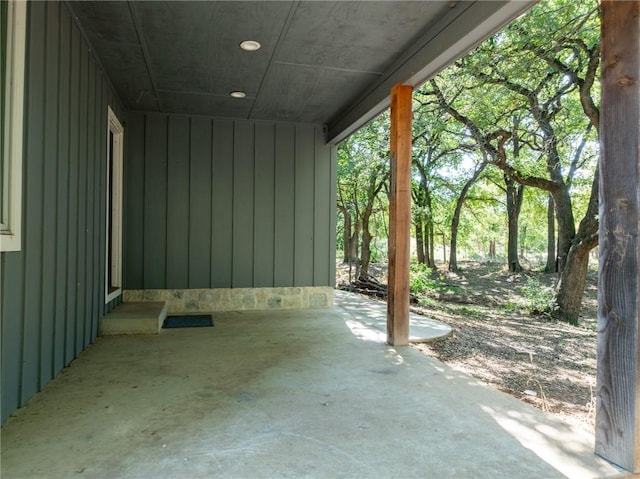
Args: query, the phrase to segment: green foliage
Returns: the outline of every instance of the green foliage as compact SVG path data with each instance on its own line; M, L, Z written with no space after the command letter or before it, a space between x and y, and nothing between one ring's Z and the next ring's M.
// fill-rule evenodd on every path
M410 291L414 294L421 294L429 290L433 290L438 287L438 283L432 276L433 271L424 264L416 263L410 263Z
M460 215L457 243L458 260L471 259L501 261L506 260L507 226L504 175L509 172L500 166L508 165L527 186L519 220L520 260L526 268L539 267L546 257L548 191L566 187L573 218L562 223L578 224L587 209L598 153L597 127L592 125L581 104L580 84L584 85L590 63L599 43L599 6L597 0L548 0L540 3L482 44L467 56L441 72L435 81L447 103L475 125L479 133L475 135L468 125L452 116L437 100L433 84L429 82L414 92L412 135L412 216L414 224L431 231L436 261L443 261L443 248L450 256L451 224L455 206L463 186L478 163L487 160L491 163L470 189ZM345 214L351 217L353 226L360 219L380 180L388 175L388 116L386 112L338 146L338 241L343 246ZM372 236L371 261L386 261L386 245L383 240L388 235L387 185L377 193L369 226ZM554 292L531 279L523 285L528 310L538 313L551 310ZM433 273L423 266L413 265L411 271L411 291L417 293L442 288ZM503 148L505 155L499 161L483 147L484 143ZM600 86L596 78L589 93L597 108ZM541 111L548 124L542 129L537 113ZM519 302L506 307L525 310L525 306Z
M439 303L435 300L433 298L427 297L420 297L418 303L420 307L429 308L437 308L439 307Z
M371 248L371 263L378 263L387 261L387 242L386 237L384 238L375 237L372 241ZM380 236L379 232L378 234L374 233L374 236Z
M527 309L530 314L535 315L539 315L550 316L555 308L555 292L554 288L542 284L537 278L532 277L528 277L520 289L527 302Z
M337 171L338 175L337 196L337 217L338 225L337 240L344 245L345 250L358 252L358 258L362 259L365 248L364 237L367 232L374 238L381 235L381 231L387 232L388 228L381 228L380 224L386 222L383 218L387 203L384 199L389 170L389 147L388 112L385 112L341 143L337 149ZM373 250L372 255L380 255Z
M484 318L483 312L479 309L475 307L471 306L463 306L458 309L458 314L466 317L472 320L476 319L480 320Z
M518 313L521 309L521 304L517 301L508 301L503 305L503 309L508 312L513 313Z

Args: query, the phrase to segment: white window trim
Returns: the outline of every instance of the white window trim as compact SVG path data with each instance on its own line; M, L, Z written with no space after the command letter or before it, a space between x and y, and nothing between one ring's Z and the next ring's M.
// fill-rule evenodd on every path
M0 112L3 116L5 144L2 156L4 176L2 179L3 209L0 220L0 251L21 251L22 205L22 175L24 86L25 68L25 52L27 9L27 2L17 1L9 1L7 13L6 86L4 111Z
M124 128L111 108L108 106L107 138L106 185L107 205L112 186L110 182L109 162L111 143L108 135L112 133L114 137L113 142L114 147L113 156L113 177L112 220L110 225L108 210L106 216L106 237L105 260L106 264L105 273L105 305L122 294L122 235L123 213L123 159L124 137ZM112 285L118 287L110 293L109 275L111 270ZM109 244L109 235L111 235L112 253L108 252ZM111 257L111 264L108 263Z

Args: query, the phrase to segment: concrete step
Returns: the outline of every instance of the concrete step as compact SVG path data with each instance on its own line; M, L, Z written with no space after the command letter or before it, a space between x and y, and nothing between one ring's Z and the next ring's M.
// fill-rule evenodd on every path
M167 315L167 307L166 302L124 302L119 305L112 311L102 318L100 325L100 336L113 335L136 334L158 334Z

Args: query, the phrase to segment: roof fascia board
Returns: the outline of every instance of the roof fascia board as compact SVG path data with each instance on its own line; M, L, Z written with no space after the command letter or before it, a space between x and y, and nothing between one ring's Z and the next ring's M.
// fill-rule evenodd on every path
M336 117L329 122L328 131L328 142L338 143L359 129L389 106L391 87L398 82L416 87L424 83L454 61L462 56L509 22L526 11L538 1L534 0L512 0L510 1L477 1L468 5L463 11L452 9L452 14L445 17L431 28L409 49L378 79L360 96ZM461 37L460 32L468 32ZM485 19L478 23L478 18Z

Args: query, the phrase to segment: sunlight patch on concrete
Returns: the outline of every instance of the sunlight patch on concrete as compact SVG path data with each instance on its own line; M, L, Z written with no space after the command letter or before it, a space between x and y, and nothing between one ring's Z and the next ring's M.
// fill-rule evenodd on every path
M386 340L386 334L374 329L369 328L358 321L350 319L346 319L345 322L353 334L359 339L365 341L370 341L380 343L384 343Z
M594 455L593 437L568 424L562 424L560 427L557 421L551 425L540 421L540 417L517 411L501 411L481 404L481 409L493 418L497 424L519 441L522 446L530 450L543 460L567 477L594 478L611 476L613 467L612 465Z
M369 299L353 293L338 290L334 291L334 305L346 313L352 322L355 321L364 327L382 333L385 341L387 329L386 320L387 316L386 303ZM449 325L421 315L410 313L410 342L430 342L444 339L452 334L452 329ZM358 327L356 335L353 326L349 326L357 337L364 335Z

